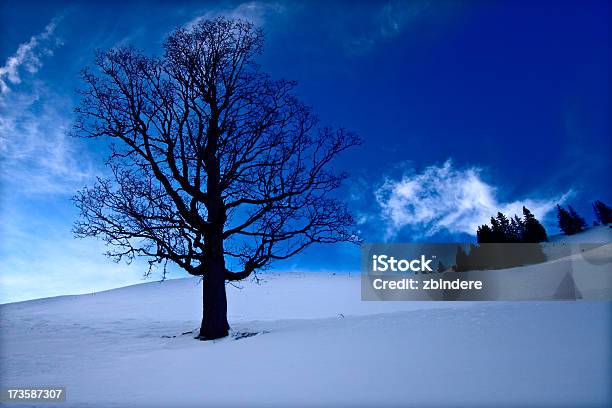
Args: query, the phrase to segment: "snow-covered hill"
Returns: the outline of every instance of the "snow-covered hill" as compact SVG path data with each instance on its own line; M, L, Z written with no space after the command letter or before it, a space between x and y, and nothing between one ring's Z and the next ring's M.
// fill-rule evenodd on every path
M199 342L192 338L201 317L201 287L198 279L181 279L147 283L94 294L43 299L0 306L0 382L1 386L65 385L68 399L59 407L96 407L341 406L533 406L610 406L612 362L610 347L612 329L611 302L601 301L512 302L361 302L359 276L290 273L265 275L264 283L244 282L239 289L228 285L229 317L234 336L214 342ZM261 334L238 339L243 332Z
M549 237L550 241L554 243L608 243L612 242L612 225L601 225L599 226L587 227L585 230L577 234L569 236L563 234L559 234Z

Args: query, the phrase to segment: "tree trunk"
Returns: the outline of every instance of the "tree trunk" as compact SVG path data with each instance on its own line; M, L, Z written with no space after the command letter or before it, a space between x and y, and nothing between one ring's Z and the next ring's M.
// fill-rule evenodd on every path
M207 133L207 143L204 156L204 161L207 172L207 192L208 200L207 204L209 229L205 237L205 250L203 288L203 317L200 332L198 338L202 340L212 340L228 336L229 326L227 319L227 301L225 287L225 263L223 245L223 230L226 219L226 214L224 206L220 184L221 177L219 162L217 155L219 132L218 124L219 114L216 106L211 105L211 111ZM216 89L213 85L211 89L212 95L216 95Z
M198 338L201 340L212 340L228 336L229 325L227 319L227 302L225 286L225 266L222 258L221 261L217 260L210 263L206 274L203 280L203 316L200 331Z

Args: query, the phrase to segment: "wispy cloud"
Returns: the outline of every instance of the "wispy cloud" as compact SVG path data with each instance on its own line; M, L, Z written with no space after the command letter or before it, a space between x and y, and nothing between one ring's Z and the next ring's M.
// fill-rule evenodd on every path
M134 265L116 264L104 257L105 247L99 240L75 240L70 230L77 211L69 202L69 197L79 188L89 183L98 171L90 157L99 153L92 149L86 150L86 141L68 136L67 131L72 123L73 102L70 92L63 96L44 80L45 72L41 69L45 58L51 58L54 48L60 45L56 37L59 18L49 23L43 32L33 36L25 43L15 46L16 51L0 69L1 88L0 97L0 214L0 303L61 294L90 292L140 282L148 267L139 261Z
M23 81L21 77L23 70L34 75L42 66L42 57L53 55L54 49L61 44L61 40L53 35L61 18L55 18L49 23L41 33L34 35L26 42L19 45L15 53L8 58L5 63L0 69L0 94L4 94L10 91L10 84L15 85L19 84Z
M383 7L378 17L379 23L379 35L383 37L393 37L400 33L409 23L418 19L429 9L431 3L426 1L410 2L398 0L393 0L386 3Z
M412 24L422 19L429 13L432 6L431 1L421 0L416 1L398 0L390 0L385 3L373 13L373 23L370 29L365 31L360 35L348 38L345 44L347 51L352 54L363 54L369 52L372 47L383 41L396 37Z
M522 214L522 205L527 206L540 220L553 210L556 204L565 201L571 192L556 197L542 198L526 198L519 200L506 202L498 199L495 187L483 180L482 170L476 167L456 169L450 160L439 166L435 165L426 168L420 173L406 174L398 179L387 179L375 194L381 212L381 216L386 225L386 237L390 238L405 228L409 228L414 235L427 237L442 231L453 234L462 233L474 235L478 226L488 222L490 217L500 211L508 215Z
M83 183L93 176L93 167L78 140L72 138L67 134L72 118L65 112L71 112L71 102L49 92L42 82L36 81L28 87L27 92L23 91L11 92L10 98L0 98L0 154L3 158L0 175L4 183L10 186L12 192L37 193L72 193L76 187L82 187Z
M198 23L199 21L223 16L234 19L243 19L248 20L258 26L264 26L267 17L271 15L283 13L286 9L285 5L275 2L253 1L236 4L227 4L216 7L198 15L187 23L186 26L190 27Z
M0 154L3 159L0 169L0 176L5 187L9 186L12 193L71 193L93 175L92 167L77 141L67 136L67 131L71 124L72 103L70 98L60 97L49 90L43 81L34 75L42 66L41 57L52 55L52 48L61 45L53 37L60 19L56 18L50 22L42 33L32 36L28 42L19 45L15 53L0 70L0 84L2 88L0 95ZM20 76L21 70L26 70L29 74L26 79Z

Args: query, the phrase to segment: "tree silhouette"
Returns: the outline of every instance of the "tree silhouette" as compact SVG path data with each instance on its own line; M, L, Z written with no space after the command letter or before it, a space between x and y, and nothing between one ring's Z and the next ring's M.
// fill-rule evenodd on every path
M601 224L606 225L612 222L612 208L611 208L601 201L598 200L593 203L593 207L597 221Z
M523 242L524 238L525 230L525 226L523 220L516 215L510 219L510 235L509 242L520 243L518 242Z
M493 242L492 237L492 231L490 227L486 224L485 224L478 227L477 232L477 242L480 243L489 243Z
M539 245L505 245L509 244L536 244L547 240L547 235L543 226L527 208L523 207L523 220L516 215L509 218L499 211L496 217L491 217L491 228L486 224L479 226L476 233L478 245L470 245L469 252L458 250L456 257L457 270L462 271L470 269L496 269L536 263L545 261L546 257Z
M498 212L496 219L497 220L498 230L501 237L501 242L511 242L512 230L510 222L508 218L502 213Z
M569 213L572 219L573 225L575 232L579 232L583 230L583 228L587 225L583 217L580 216L574 209L571 205L568 205Z
M485 224L478 227L477 232L477 241L479 244L484 243L537 243L549 240L547 234L543 226L527 208L523 206L523 220L516 215L509 219L503 213L499 212L495 218L491 217L491 227Z
M547 233L545 229L542 225L529 210L523 205L523 214L524 216L523 221L524 231L523 235L522 242L531 243L537 243L541 242L548 241Z
M77 108L76 134L82 137L103 137L113 142L108 163L113 176L81 191L74 198L81 215L74 228L76 237L102 237L110 247L108 255L117 260L142 256L151 264L172 262L191 274L203 277L203 316L199 339L215 339L228 335L225 282L243 279L274 261L289 258L315 243L356 242L356 237L350 229L352 219L344 204L329 195L347 175L332 171L330 164L338 154L359 143L358 136L345 130L320 127L314 114L292 94L295 82L270 79L254 61L262 49L263 33L247 21L220 18L200 22L191 29L177 29L165 40L163 57L149 57L131 48L113 49L99 54L95 61L96 71L85 70L81 102Z
M574 210L572 206L568 206L569 211L563 208L559 205L557 205L557 215L559 228L567 235L572 235L582 231L586 224L585 220Z
M557 216L559 228L567 235L571 235L575 233L571 216L568 211L559 205L557 205Z
M466 271L470 269L469 263L469 259L468 255L465 250L461 246L457 246L457 248L455 260L455 271L460 272Z
M491 217L490 221L491 223L491 232L490 237L491 241L490 242L498 243L502 243L506 242L506 238L503 226L500 223L497 218Z

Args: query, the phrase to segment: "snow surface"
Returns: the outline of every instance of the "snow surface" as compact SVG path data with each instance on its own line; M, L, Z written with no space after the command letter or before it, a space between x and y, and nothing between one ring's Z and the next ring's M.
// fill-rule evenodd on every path
M607 226L605 225L591 227L587 227L583 232L569 236L560 234L549 237L550 241L554 243L608 243L612 242L612 224Z
M288 273L266 275L261 285L251 281L240 284L241 289L228 286L229 318L233 333L258 332L262 334L237 340L231 337L213 342L197 342L189 332L198 328L201 317L201 283L191 278L146 283L88 295L66 296L0 305L0 386L67 386L67 402L31 406L86 407L353 406L433 406L511 406L610 406L612 399L611 302L605 301L505 302L364 302L360 301L360 276ZM608 234L603 227L591 234Z

